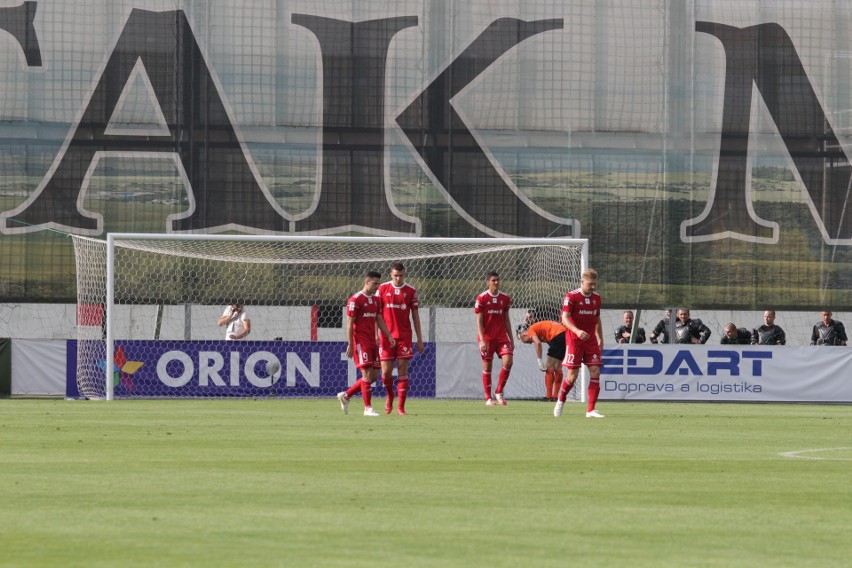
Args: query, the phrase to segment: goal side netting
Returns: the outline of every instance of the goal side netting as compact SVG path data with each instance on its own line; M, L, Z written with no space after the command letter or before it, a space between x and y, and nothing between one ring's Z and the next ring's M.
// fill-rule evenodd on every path
M575 239L462 239L202 235L111 234L106 241L75 236L78 296L77 387L85 398L184 397L330 397L354 383L359 373L346 355L345 306L350 296L361 289L366 271L379 271L388 282L391 263L402 262L407 270L406 282L418 290L424 351L410 361L409 397L482 398L481 369L473 304L475 297L486 289L486 275L493 270L501 274L501 290L510 295L512 328L521 324L530 309L541 319L559 320L564 293L578 286L586 262L587 240ZM544 376L536 361L534 347L516 340L513 369L505 392L508 399L539 399L545 396ZM217 325L228 304L242 303L251 332L239 341L226 341L226 327ZM383 397L384 389L378 380L373 394ZM578 384L574 399L583 398L585 389ZM494 386L501 362L494 359Z

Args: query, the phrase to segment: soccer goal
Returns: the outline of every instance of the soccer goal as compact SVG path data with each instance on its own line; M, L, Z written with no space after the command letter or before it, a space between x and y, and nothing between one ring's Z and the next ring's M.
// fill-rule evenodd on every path
M345 304L351 295L362 289L365 272L378 271L387 282L391 263L402 262L407 270L406 282L418 289L424 352L416 354L409 367L411 397L481 398L481 363L477 346L473 299L486 288L486 275L493 270L501 274L501 290L512 296L512 327L519 325L531 308L540 319L559 319L563 294L579 285L580 275L587 265L588 243L585 239L456 239L372 237L110 234L105 241L75 235L78 298L77 385L81 396L89 398L176 397L299 397L332 396L355 381L358 372L346 357ZM506 391L507 398L536 399L544 396L544 381L532 347L516 341L515 362ZM239 341L226 341L226 327L218 325L231 304L241 304L250 329ZM495 384L500 364L494 361ZM374 393L384 394L379 380ZM575 388L580 398L585 389Z

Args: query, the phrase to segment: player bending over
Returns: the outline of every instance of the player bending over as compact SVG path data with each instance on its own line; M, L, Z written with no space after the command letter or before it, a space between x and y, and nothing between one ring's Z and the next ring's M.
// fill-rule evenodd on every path
M364 416L378 416L371 406L372 385L377 379L380 367L378 347L376 340L376 325L386 337L391 347L395 345L395 341L391 335L384 321L379 315L382 309L381 297L376 294L381 276L379 272L371 271L365 275L363 289L352 296L347 303L347 358L354 358L356 367L361 371L361 378L347 390L336 394L344 414L348 414L348 406L350 397L360 390L365 407Z
M565 355L566 347L565 339L566 329L563 325L552 321L538 321L524 330L523 326L518 328L517 336L520 341L526 344L532 343L534 346L540 370L545 371L545 385L546 391L545 398L550 401L557 401L563 375L561 369L561 362ZM542 361L542 342L549 344L546 362Z
M583 272L580 288L567 293L563 301L562 322L567 329L566 336L566 352L562 364L566 369L566 376L562 383L554 411L554 416L561 416L567 396L575 382L582 364L586 364L589 370L590 379L588 394L587 418L604 418L595 408L600 390L600 370L603 341L602 323L600 318L601 298L595 291L598 275L596 270L589 268Z

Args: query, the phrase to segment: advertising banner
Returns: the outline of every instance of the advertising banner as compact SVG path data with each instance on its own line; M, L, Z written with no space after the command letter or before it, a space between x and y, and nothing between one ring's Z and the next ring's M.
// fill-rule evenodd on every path
M353 384L357 378L357 372L351 360L346 358L346 342L196 341L117 340L113 378L116 398L139 397L298 397L331 396ZM409 395L413 397L435 397L435 350L433 344L427 344L424 353L416 355L409 365L409 374L412 378ZM69 365L68 372L69 381L76 381L77 369ZM377 396L384 396L380 380L373 390Z
M604 350L600 399L606 401L797 402L832 403L852 403L852 385L848 371L852 363L852 350L842 347L784 347L708 345L628 345ZM114 374L115 397L330 397L354 383L359 374L345 354L345 342L162 341L117 341L119 356ZM416 355L409 365L410 397L475 399L482 397L481 362L474 343L427 343L424 353ZM530 350L519 350L506 390L508 399L540 399L543 395L543 373L539 372ZM69 341L67 363L68 396L76 396L76 341ZM380 380L374 387L374 396L385 396ZM493 380L495 387L501 363L494 361Z
M792 347L705 345L677 345L646 346L630 345L604 350L600 398L604 400L628 400L782 402L852 402L852 385L848 370L852 364L852 351L843 347Z

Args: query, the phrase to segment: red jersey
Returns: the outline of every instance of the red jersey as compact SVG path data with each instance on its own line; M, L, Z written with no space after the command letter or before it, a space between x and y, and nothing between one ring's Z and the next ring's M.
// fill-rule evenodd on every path
M539 340L548 343L560 334L565 332L566 328L562 325L556 322L550 321L541 321L531 325L526 332L530 335L538 337Z
M359 291L350 298L347 304L347 316L355 318L353 323L354 333L354 338L357 343L372 345L376 345L376 318L382 308L382 304L381 299L378 295L368 296Z
M601 298L595 291L587 296L582 293L581 289L576 289L566 294L564 298L562 310L563 314L567 312L574 324L580 329L591 335L591 340L596 341L596 330L601 308ZM575 337L571 338L575 340L579 340Z
M382 315L392 337L396 339L406 339L410 341L412 337L412 331L411 312L419 309L419 301L416 289L405 282L401 287L397 287L391 282L386 282L379 287L377 295L381 299L383 307Z
M497 295L493 295L487 290L476 297L475 306L474 310L476 314L484 313L484 338L478 338L488 341L508 338L506 327L506 316L511 305L511 299L507 294L498 291Z

